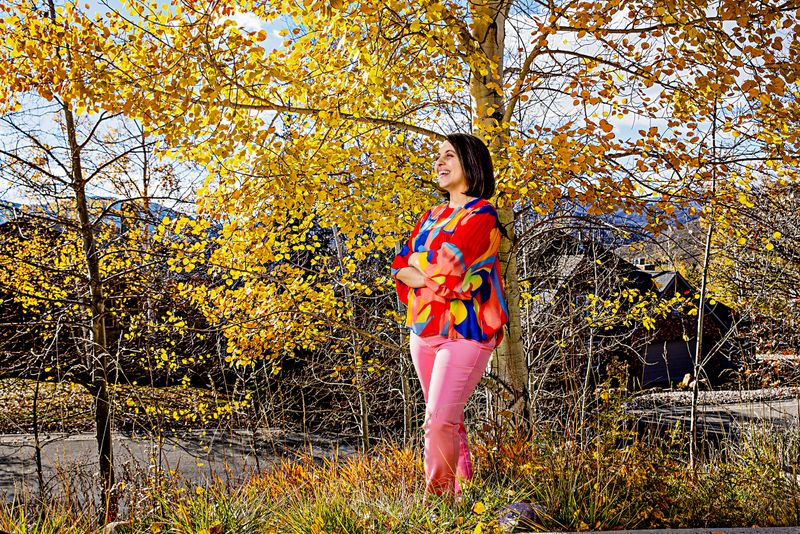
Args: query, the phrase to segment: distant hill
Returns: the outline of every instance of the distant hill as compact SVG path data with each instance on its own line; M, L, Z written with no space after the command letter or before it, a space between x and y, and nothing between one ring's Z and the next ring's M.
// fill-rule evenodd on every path
M572 228L577 232L591 232L592 238L600 241L603 245L613 248L654 239L652 234L646 230L649 214L650 220L659 215L671 229L680 232L682 227L690 226L698 217L690 213L693 206L676 208L674 213L668 216L657 211L654 203L645 205L645 210L650 214L634 213L627 213L620 209L609 214L597 215L589 215L587 206L577 203L567 206L562 206L559 211L561 215L558 225L562 228ZM535 227L540 219L539 215L532 215L530 222ZM527 221L521 220L519 225L524 229L517 235L524 235Z
M27 205L0 199L0 224L4 224L10 220L24 214L36 211L41 212L48 213L49 211L46 207L40 204ZM193 215L181 212L165 206L156 202L150 202L150 212L149 217L145 217L144 214L139 214L140 217L148 219L154 224L158 224L165 216L171 219L182 217L186 217L193 218ZM109 203L120 200L106 197L90 197L90 201L102 203L107 202ZM55 215L51 211L50 215ZM115 218L111 215L110 219Z
M554 228L583 236L583 239L590 239L613 251L618 256L632 263L662 266L665 270L674 270L678 264L684 267L697 264L702 248L703 232L699 229L698 217L690 212L692 205L678 208L669 216L662 216L668 228L656 237L646 229L649 215L638 213L628 214L622 210L617 210L612 213L598 216L588 214L587 206L575 203L562 209L571 215L559 219ZM521 220L517 235L522 239L522 246L525 247L525 227L529 221L533 240L541 229L537 223L542 221L538 216L532 216L530 221ZM644 206L651 218L660 215L656 209L653 203Z
M3 224L12 219L15 218L23 206L17 203L0 200L0 224Z

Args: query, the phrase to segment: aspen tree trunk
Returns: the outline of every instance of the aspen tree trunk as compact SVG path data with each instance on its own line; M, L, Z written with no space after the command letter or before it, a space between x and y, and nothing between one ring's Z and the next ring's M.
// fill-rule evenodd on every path
M142 213L143 222L142 227L144 238L144 243L148 250L152 247L150 226L151 212L150 183L151 179L147 143L147 132L143 124L141 130L142 178L142 183L141 196L143 215ZM155 316L154 307L154 303L149 292L144 299L145 312L148 323L154 321ZM140 260L145 263L144 257Z
M589 337L586 366L583 383L580 395L580 410L576 428L576 433L579 437L581 446L586 446L587 438L587 427L586 423L587 411L587 403L591 382L593 368L595 336L595 332L594 327L590 326L588 330ZM593 291L595 295L600 294L597 250L594 246L591 246L594 287ZM592 239L595 237L590 233Z
M39 501L44 505L46 501L45 488L43 476L42 454L42 449L39 430L38 411L38 403L40 391L40 383L42 366L40 361L38 376L35 385L32 409L32 422L34 438L34 447L36 471L37 476Z
M413 405L413 395L409 381L410 370L414 364L409 365L410 355L408 352L403 350L400 357L400 367L401 391L403 402L403 443L407 446L410 444L412 437ZM405 341L407 334L405 325L401 324L399 328L399 338L401 348L406 346ZM400 297L396 293L395 298L395 305L398 312L402 318L404 310ZM395 255L399 254L401 249L401 244L396 242L395 249Z
M503 178L508 172L506 144L510 137L507 125L501 120L506 110L502 90L503 57L505 40L505 25L511 2L499 0L478 1L474 0L469 3L473 21L473 37L491 64L483 72L473 66L470 81L470 89L472 100L473 128L476 134L487 139L494 163L497 178ZM515 217L512 205L506 205L498 208L498 216L509 237L501 241L499 256L503 271L504 285L509 312L509 320L503 341L498 347L492 360L492 371L499 381L503 392L495 402L495 408L501 411L510 410L516 424L526 426L529 421L529 399L527 363L522 344L520 309L520 290L517 272L516 241L514 227Z
M86 193L86 184L83 178L80 157L80 148L77 142L73 115L69 107L65 104L64 109L72 162L72 186L74 191L85 260L88 273L90 297L88 311L91 318L91 324L88 354L91 367L92 383L88 386L94 398L95 406L96 439L98 446L100 472L102 481L102 504L104 512L103 523L109 522L116 517L117 504L113 489L114 483L114 473L112 451L111 420L111 408L108 389L108 356L105 323L105 298L93 225L90 218L88 200Z
M694 473L696 466L696 456L698 452L698 443L697 428L700 375L704 372L703 345L703 327L708 275L711 256L711 245L715 227L714 198L716 191L717 169L716 140L717 100L714 99L714 112L712 126L712 156L710 210L708 227L706 235L701 277L701 285L698 306L695 355L693 369L694 382L692 390L690 417L690 467Z
M117 500L113 490L114 484L114 473L112 453L111 420L111 412L107 381L108 357L105 323L105 299L93 224L91 220L86 189L87 182L83 176L81 156L81 146L78 141L74 115L70 103L63 100L62 108L66 129L70 158L70 184L73 190L89 284L89 302L86 310L90 317L91 324L87 350L87 357L93 382L85 385L93 395L100 473L102 482L101 501L103 512L101 520L104 524L114 519L117 513ZM48 0L49 19L55 24L56 17L55 6L53 0ZM69 61L69 52L67 48L65 61Z
M359 406L359 417L361 432L362 449L366 452L369 448L370 439L369 420L369 409L363 383L361 373L363 365L361 359L361 345L352 328L350 332L353 354L353 364L355 380L354 384L356 389ZM332 228L340 271L343 276L345 272L344 261L344 252L339 233L338 228L334 225ZM344 287L345 299L350 309L354 310L354 303L349 288ZM348 316L348 322L352 325L352 316Z
M704 305L706 296L711 244L714 228L713 220L711 221L707 230L702 268L701 286L698 307L695 355L693 369L694 382L692 390L690 417L690 465L693 472L696 466L696 456L698 449L697 424L700 375L703 371L702 353L703 349L703 337Z

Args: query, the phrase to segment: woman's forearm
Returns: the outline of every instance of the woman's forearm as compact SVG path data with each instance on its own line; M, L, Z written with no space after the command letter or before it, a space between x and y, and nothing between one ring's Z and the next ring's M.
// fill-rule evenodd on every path
M418 288L425 287L426 284L424 275L417 269L413 267L404 267L397 272L396 278L408 286L414 288Z

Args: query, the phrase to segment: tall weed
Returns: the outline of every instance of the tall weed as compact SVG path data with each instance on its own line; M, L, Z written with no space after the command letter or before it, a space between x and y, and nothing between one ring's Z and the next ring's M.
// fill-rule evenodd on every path
M799 479L800 431L795 428L779 430L753 427L742 430L704 458L696 472L689 469L685 451L685 438L677 430L659 438L642 439L633 434L624 416L597 416L565 440L566 433L556 428L539 428L533 435L516 433L508 428L474 429L473 456L476 478L463 484L463 497L455 503L434 499L423 505L424 478L420 447L406 448L387 443L367 453L321 460L309 452L238 481L214 479L200 486L173 476L140 478L141 487L129 482L122 490L131 522L121 532L217 533L296 532L499 532L506 505L525 501L537 509L536 530L586 530L595 529L757 526L787 526L800 524L800 484ZM91 501L83 510L76 509L75 485L72 494L43 501L24 491L16 502L0 504L0 529L12 533L91 532L96 529Z

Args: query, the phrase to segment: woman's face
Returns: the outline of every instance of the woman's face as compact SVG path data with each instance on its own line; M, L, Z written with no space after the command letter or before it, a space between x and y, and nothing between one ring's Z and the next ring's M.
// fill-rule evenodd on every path
M445 141L440 145L439 154L435 162L435 168L436 176L439 186L450 193L461 193L466 192L468 186L463 168L454 148L449 141Z

